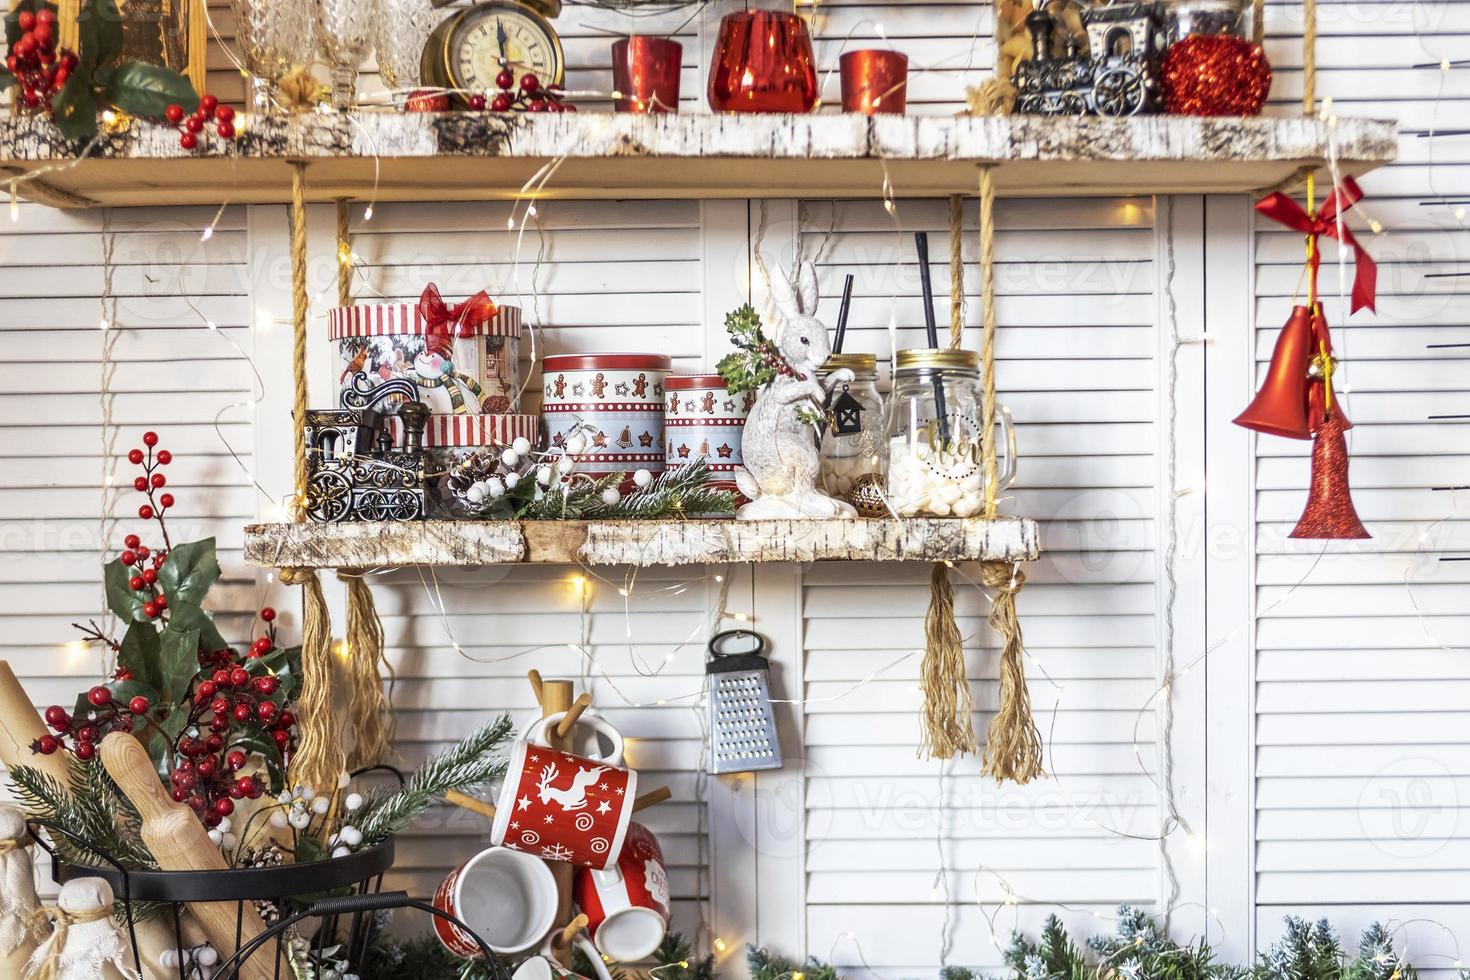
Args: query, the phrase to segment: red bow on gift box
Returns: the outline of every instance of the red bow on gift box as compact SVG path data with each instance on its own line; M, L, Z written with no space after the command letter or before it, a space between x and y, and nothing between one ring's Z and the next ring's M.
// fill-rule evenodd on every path
M424 318L427 334L447 334L446 324L455 324L457 328L456 334L460 337L472 336L476 328L487 323L498 314L498 307L483 289L461 303L450 307L445 304L435 283L430 282L423 290L418 305L419 314Z
M1314 295L1320 261L1320 250L1316 240L1323 235L1339 240L1342 245L1353 249L1355 258L1355 275L1352 294L1352 313L1364 308L1375 311L1376 293L1376 262L1358 243L1342 216L1362 199L1363 193L1351 176L1344 178L1314 214L1308 213L1295 200L1280 192L1273 192L1254 206L1258 212L1290 228L1300 231L1311 239L1310 266Z

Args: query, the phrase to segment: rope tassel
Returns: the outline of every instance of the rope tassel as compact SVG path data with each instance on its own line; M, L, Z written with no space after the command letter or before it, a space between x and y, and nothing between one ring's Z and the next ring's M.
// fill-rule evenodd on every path
M977 742L971 722L973 708L964 655L962 636L955 621L952 589L945 564L936 563L931 574L931 601L925 620L926 648L920 671L924 699L923 712L923 729L918 753L921 758L947 759L977 752Z
M981 771L1000 782L1009 781L1022 785L1044 774L1042 762L1042 741L1033 716L1023 665L1024 645L1015 602L1025 580L1021 570L1002 563L986 563L981 566L983 584L995 590L988 624L1003 639L999 665L999 705L987 731L987 741Z
M293 784L309 786L319 792L330 793L336 789L338 777L345 767L345 760L334 716L332 641L330 617L317 572L313 569L288 568L281 571L282 584L302 586L302 635L301 651L302 677L301 692L296 704L298 731L298 747L289 764Z
M347 587L347 621L345 634L349 724L353 737L351 750L347 758L348 768L355 770L384 763L389 757L396 732L396 716L382 684L386 673L390 687L397 678L384 653L383 631L371 590L362 574L357 572L338 572Z

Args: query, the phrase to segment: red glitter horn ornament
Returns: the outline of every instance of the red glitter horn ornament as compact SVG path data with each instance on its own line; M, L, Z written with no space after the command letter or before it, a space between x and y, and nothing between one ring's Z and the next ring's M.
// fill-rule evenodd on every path
M1161 64L1160 81L1165 109L1168 113L1199 116L1252 116L1261 113L1270 90L1272 73L1261 47L1241 38L1227 35L1190 35L1172 44Z
M1366 539L1371 537L1359 518L1352 499L1348 473L1349 455L1343 430L1344 417L1341 412L1328 408L1322 427L1316 434L1312 453L1309 497L1302 515L1289 537L1294 539L1345 540Z

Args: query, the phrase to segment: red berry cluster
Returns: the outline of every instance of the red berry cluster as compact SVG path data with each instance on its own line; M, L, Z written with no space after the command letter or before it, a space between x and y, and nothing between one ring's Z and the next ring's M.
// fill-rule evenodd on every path
M146 449L134 448L128 454L129 463L143 467L143 475L134 478L134 489L147 496L148 502L139 506L138 517L144 520L158 520L166 548L154 552L142 543L140 536L131 532L124 539L124 549L119 556L119 562L135 571L129 580L129 587L136 592L145 592L149 595L142 608L149 619L157 619L168 606L168 598L157 585L158 570L166 560L169 541L163 513L175 505L175 497L162 489L168 481L160 469L172 461L169 450L155 450L159 439L156 432L144 432L143 442Z
M27 108L36 109L47 103L59 92L78 63L76 52L57 48L57 14L49 8L37 12L26 10L16 14L16 23L22 33L10 50L4 65L18 82L20 103Z
M513 72L508 68L502 68L495 80L498 91L488 105L493 112L523 111L536 112L577 112L576 106L564 101L564 92L559 88L543 86L539 78L533 73L527 73L521 76L518 82ZM481 95L479 107L471 99L471 108L484 108L484 99Z
M789 376L801 381L807 380L805 374L796 372L785 358L769 341L761 341L754 349L755 354L761 363L774 370L779 375Z
M134 716L144 716L152 708L148 698L141 696L132 697L125 705L115 699L107 687L97 686L89 690L86 697L93 709L85 720L74 719L65 709L58 705L49 706L44 713L45 722L56 734L42 736L31 744L33 752L48 755L67 748L66 739L73 739L70 749L79 759L90 760L95 756L97 743L102 736L114 731L131 732L134 726Z
M232 107L220 104L216 96L206 93L201 96L198 108L191 114L187 114L183 107L176 103L165 107L165 118L171 124L180 127L180 146L188 151L197 147L199 136L208 122L214 121L217 135L222 139L231 140L236 134L234 123L235 111Z

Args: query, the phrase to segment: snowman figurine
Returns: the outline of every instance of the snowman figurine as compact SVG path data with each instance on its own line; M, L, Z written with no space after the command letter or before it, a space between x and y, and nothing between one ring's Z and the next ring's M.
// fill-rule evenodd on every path
M423 351L416 355L413 364L414 379L420 389L420 396L435 414L480 414L483 393L477 380L455 371L453 337L446 333L434 332L426 335Z

